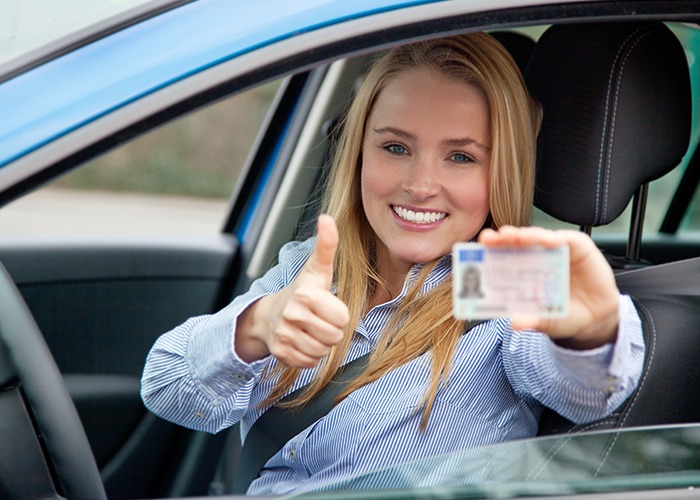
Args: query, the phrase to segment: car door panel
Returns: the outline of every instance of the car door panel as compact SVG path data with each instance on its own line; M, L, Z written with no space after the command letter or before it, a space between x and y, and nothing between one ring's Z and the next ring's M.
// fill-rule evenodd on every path
M232 237L216 235L187 240L161 240L44 242L15 240L0 244L0 258L15 281L37 322L64 376L83 423L111 498L142 496L162 490L162 479L168 470L176 467L189 433L150 414L144 407L139 394L141 372L148 351L160 334L176 326L189 317L212 312L228 299L225 292L237 278L238 242Z

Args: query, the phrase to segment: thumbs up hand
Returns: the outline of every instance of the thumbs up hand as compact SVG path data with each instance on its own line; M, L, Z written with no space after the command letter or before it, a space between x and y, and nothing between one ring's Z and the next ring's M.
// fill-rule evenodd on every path
M335 253L338 246L339 237L337 228L333 218L325 214L320 216L318 221L317 238L316 244L314 250L295 282L306 281L317 284L321 288L329 290L333 280L333 269Z
M238 319L235 348L240 358L248 363L271 354L282 363L292 367L306 368L315 366L330 353L331 348L342 340L343 331L349 320L349 312L346 304L329 291L333 280L333 265L339 239L337 227L333 218L327 215L320 215L318 222L317 241L313 252L295 280L280 292L262 298L250 306Z

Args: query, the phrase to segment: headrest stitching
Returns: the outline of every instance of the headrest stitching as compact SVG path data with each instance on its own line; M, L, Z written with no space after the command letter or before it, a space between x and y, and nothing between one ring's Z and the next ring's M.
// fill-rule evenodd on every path
M657 26L649 26L651 27L641 28L630 35L621 47L621 49L626 45L630 39L644 29L648 29L647 33L641 33L635 41L634 41L626 52L621 64L616 82L614 101L608 142L606 167L605 172L603 207L603 213L600 222L605 223L609 222L608 215L609 188L610 184L609 180L611 169L616 120L622 77L626 63L629 57L638 43L646 37L660 30Z
M612 138L614 131L614 123L617 110L611 108L610 101L614 83L616 83L616 99L618 94L621 80L619 77L615 82L615 74L618 61L631 40L640 32L649 28L649 26L645 26L636 30L627 37L618 50L613 61L610 73L605 103L606 103L601 137L600 154L599 159L594 220L596 225L603 222L600 216L601 203L600 201L602 177L603 173L603 164L606 153L606 137L612 145ZM608 184L610 168L611 150L612 146L609 147L605 165L604 204L603 211L607 213ZM612 128L608 134L608 112L612 109L612 119L609 121ZM643 36L642 36L630 47L625 56L625 62L632 49ZM624 61L617 74L621 76Z

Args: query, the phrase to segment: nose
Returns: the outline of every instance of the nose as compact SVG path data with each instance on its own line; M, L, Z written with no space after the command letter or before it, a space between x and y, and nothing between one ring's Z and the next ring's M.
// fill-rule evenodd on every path
M428 199L436 195L440 189L440 184L437 175L436 167L430 160L423 158L417 158L411 166L406 172L403 185L404 190L416 200L421 201Z

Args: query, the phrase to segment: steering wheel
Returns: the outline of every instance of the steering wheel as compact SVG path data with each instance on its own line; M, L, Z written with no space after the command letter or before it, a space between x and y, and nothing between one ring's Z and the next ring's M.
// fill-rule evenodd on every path
M15 406L7 413L17 416L27 414L22 407L25 397L35 420L34 431L35 437L43 439L48 454L66 497L70 499L107 499L104 487L84 429L58 368L31 313L5 268L0 263L0 395L8 395L18 387L22 387L24 397L3 397L3 403ZM26 450L17 448L19 444L28 442L21 432L7 432L0 436L0 461L4 464L25 462L23 467L32 467L34 471L46 465L28 464ZM21 483L33 480L22 470L16 470L18 466L14 465L10 475L4 468L0 470L0 490L26 492L26 486Z

